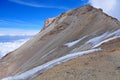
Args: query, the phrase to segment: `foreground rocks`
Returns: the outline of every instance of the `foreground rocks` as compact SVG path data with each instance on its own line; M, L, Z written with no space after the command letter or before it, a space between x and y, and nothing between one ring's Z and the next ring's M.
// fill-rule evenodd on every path
M66 62L57 66L56 66L53 68L47 71L34 79L32 80L120 80L120 49L116 49L112 50L104 51L97 52L90 54L79 57Z

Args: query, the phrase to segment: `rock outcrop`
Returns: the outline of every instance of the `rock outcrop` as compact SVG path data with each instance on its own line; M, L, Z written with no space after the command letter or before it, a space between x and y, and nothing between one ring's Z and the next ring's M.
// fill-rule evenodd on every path
M44 26L42 30L46 29L54 20L56 18L49 18L44 22Z
M111 17L104 13L103 13L101 9L97 9L89 5L85 5L85 6L63 13L59 16L53 19L50 19L45 22L46 23L43 30L41 31L37 34L31 39L19 48L16 50L10 53L2 59L0 61L0 79L4 78L5 77L13 76L21 74L36 67L44 64L55 59L57 59L61 57L69 54L73 54L78 52L85 51L93 49L101 49L101 51L90 53L92 54L85 55L66 62L55 67L47 71L41 75L41 71L39 71L32 76L34 76L33 80L83 80L87 80L88 78L91 80L111 80L115 79L116 80L120 80L119 74L120 76L119 66L120 56L119 52L120 42L120 22L116 19ZM24 79L27 80L32 79L28 77ZM100 77L104 77L104 79L102 78Z

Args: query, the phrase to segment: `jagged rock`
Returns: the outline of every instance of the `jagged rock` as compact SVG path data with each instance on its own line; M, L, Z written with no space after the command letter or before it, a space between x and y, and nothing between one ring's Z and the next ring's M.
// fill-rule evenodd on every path
M49 18L44 22L44 26L42 30L46 29L55 19L56 18Z

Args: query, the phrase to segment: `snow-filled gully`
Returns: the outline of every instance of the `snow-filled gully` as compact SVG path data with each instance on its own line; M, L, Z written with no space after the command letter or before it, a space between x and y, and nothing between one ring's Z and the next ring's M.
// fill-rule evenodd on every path
M98 49L94 49L80 52L69 54L65 56L59 58L48 62L40 66L34 68L19 75L12 76L2 79L3 80L30 80L41 73L45 72L47 70L57 65L63 63L61 62L65 62L69 60L77 57L82 55L91 53L96 51L100 51L101 50L99 47Z
M110 33L111 32L107 32L101 35L91 39L85 43L87 44L92 43L92 45L93 47L91 48L95 48L101 45L106 42L108 42L115 39L120 38L120 29L119 29L115 31ZM111 36L112 36L112 37L111 38Z

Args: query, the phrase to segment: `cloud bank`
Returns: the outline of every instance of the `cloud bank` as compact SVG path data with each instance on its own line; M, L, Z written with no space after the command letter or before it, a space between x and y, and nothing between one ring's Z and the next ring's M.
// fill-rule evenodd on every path
M0 59L7 54L12 51L18 48L25 43L28 39L19 39L21 40L17 40L12 42L0 42Z
M89 3L93 6L97 8L99 8L103 9L103 11L109 15L118 19L119 21L120 19L120 0L89 0Z

